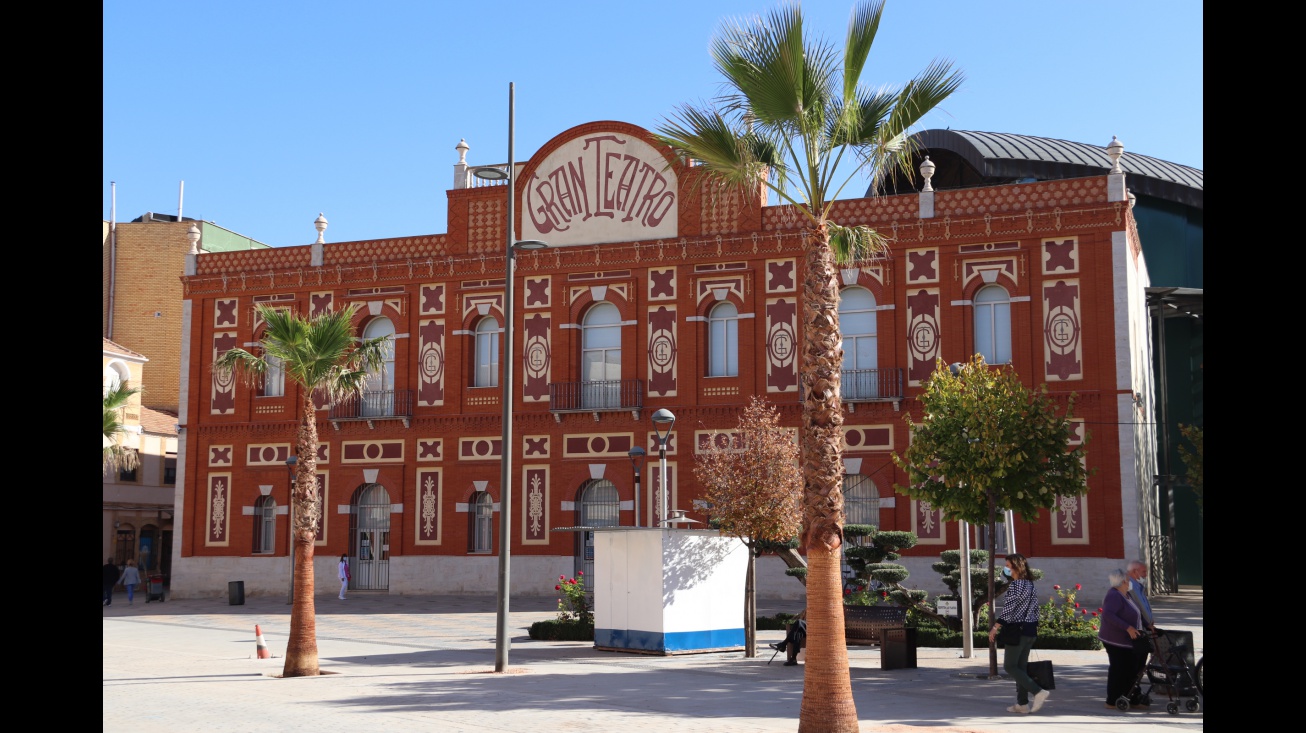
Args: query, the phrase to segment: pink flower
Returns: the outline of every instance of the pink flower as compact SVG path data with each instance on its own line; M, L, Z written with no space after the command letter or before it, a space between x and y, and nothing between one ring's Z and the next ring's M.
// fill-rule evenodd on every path
M565 576L561 575L559 577L559 581L563 581L565 580Z
M578 571L578 576L583 576L583 571Z
M1082 589L1082 588L1081 584L1076 584L1075 586L1075 590L1078 591Z
M1081 609L1081 615L1085 615L1088 613L1087 609Z
M555 590L561 591L561 585L555 585Z
M1100 607L1097 610L1097 612L1102 612L1104 608Z
M1060 586L1059 585L1055 585L1053 586L1054 590L1060 590Z
M1091 616L1096 617L1098 616L1098 612L1093 612L1092 611Z
M568 582L568 584L573 585L577 584L576 583L575 579L570 579Z

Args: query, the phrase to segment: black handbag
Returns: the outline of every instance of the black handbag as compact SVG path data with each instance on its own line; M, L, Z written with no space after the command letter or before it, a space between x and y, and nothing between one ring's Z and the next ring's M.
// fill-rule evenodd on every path
M1055 684L1053 668L1053 663L1049 660L1043 661L1031 661L1027 662L1026 672L1042 690L1051 690L1055 689Z
M1000 625L995 641L996 647L1004 647L1007 645L1017 645L1020 643L1021 631L1020 627L1013 623L1005 623Z

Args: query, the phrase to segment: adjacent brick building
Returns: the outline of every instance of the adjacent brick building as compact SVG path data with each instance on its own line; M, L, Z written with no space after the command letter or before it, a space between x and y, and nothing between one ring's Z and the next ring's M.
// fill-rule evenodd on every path
M258 304L284 306L307 316L357 302L360 336L393 335L394 361L360 399L318 409L318 472L325 513L316 548L318 587L330 591L339 554L351 555L355 587L394 593L495 592L503 450L511 451L513 592L550 595L557 576L586 567L585 535L556 528L635 523L636 487L629 450L646 449L638 511L644 525L656 520L662 482L652 412L664 407L677 415L667 460L668 506L701 521L692 455L706 431L732 427L750 395L763 394L798 425L802 222L793 209L695 184L698 171L676 165L644 129L621 122L593 122L564 131L517 168L515 234L551 247L518 255L515 275L513 442L501 445L504 390L498 380L504 316L506 187L472 179L461 143L444 234L201 254L188 257L182 305L180 440L182 453L173 593L219 596L231 580L243 580L249 593L285 593L288 585L287 500L295 431L295 386L274 380L253 389L211 369L215 354L259 341ZM942 591L929 565L957 543L957 526L892 488L905 479L889 458L909 440L904 416L919 418L918 396L937 359L961 362L978 349L1063 399L1076 392L1075 422L1093 435L1087 454L1091 491L1031 521L1016 517L1015 544L1056 582L1097 583L1106 569L1141 554L1140 503L1155 471L1146 268L1125 188L1124 173L1044 182L934 191L837 202L835 221L873 225L892 240L890 254L843 269L845 464L849 519L918 533L922 543L905 558L911 585ZM800 597L802 589L775 558L763 558L761 593Z

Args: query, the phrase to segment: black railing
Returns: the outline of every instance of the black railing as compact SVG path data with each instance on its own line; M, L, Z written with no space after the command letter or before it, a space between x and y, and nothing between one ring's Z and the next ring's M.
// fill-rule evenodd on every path
M891 400L899 400L903 398L903 370L899 368L888 368L886 369L869 369L845 370L841 372L841 399L846 402Z
M410 418L412 414L412 390L386 390L384 391L368 391L343 399L330 407L329 420L366 420L386 418Z
M555 412L588 412L615 411L641 409L643 405L643 380L606 380L558 383L550 383L550 411Z

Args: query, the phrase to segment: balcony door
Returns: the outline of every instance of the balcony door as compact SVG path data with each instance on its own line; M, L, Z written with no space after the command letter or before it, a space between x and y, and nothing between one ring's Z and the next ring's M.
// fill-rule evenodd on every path
M387 338L385 362L379 370L369 372L362 402L362 415L367 416L386 416L394 414L394 353L395 327L387 317L377 317L368 322L364 329L363 336L365 340L383 337Z
M876 304L874 296L866 288L850 287L841 291L839 310L840 328L843 339L844 358L841 377L841 396L845 399L872 399L880 396L877 366L877 343Z
M605 301L596 304L587 311L582 323L582 346L581 407L586 408L620 408L621 350L620 314L616 306Z

